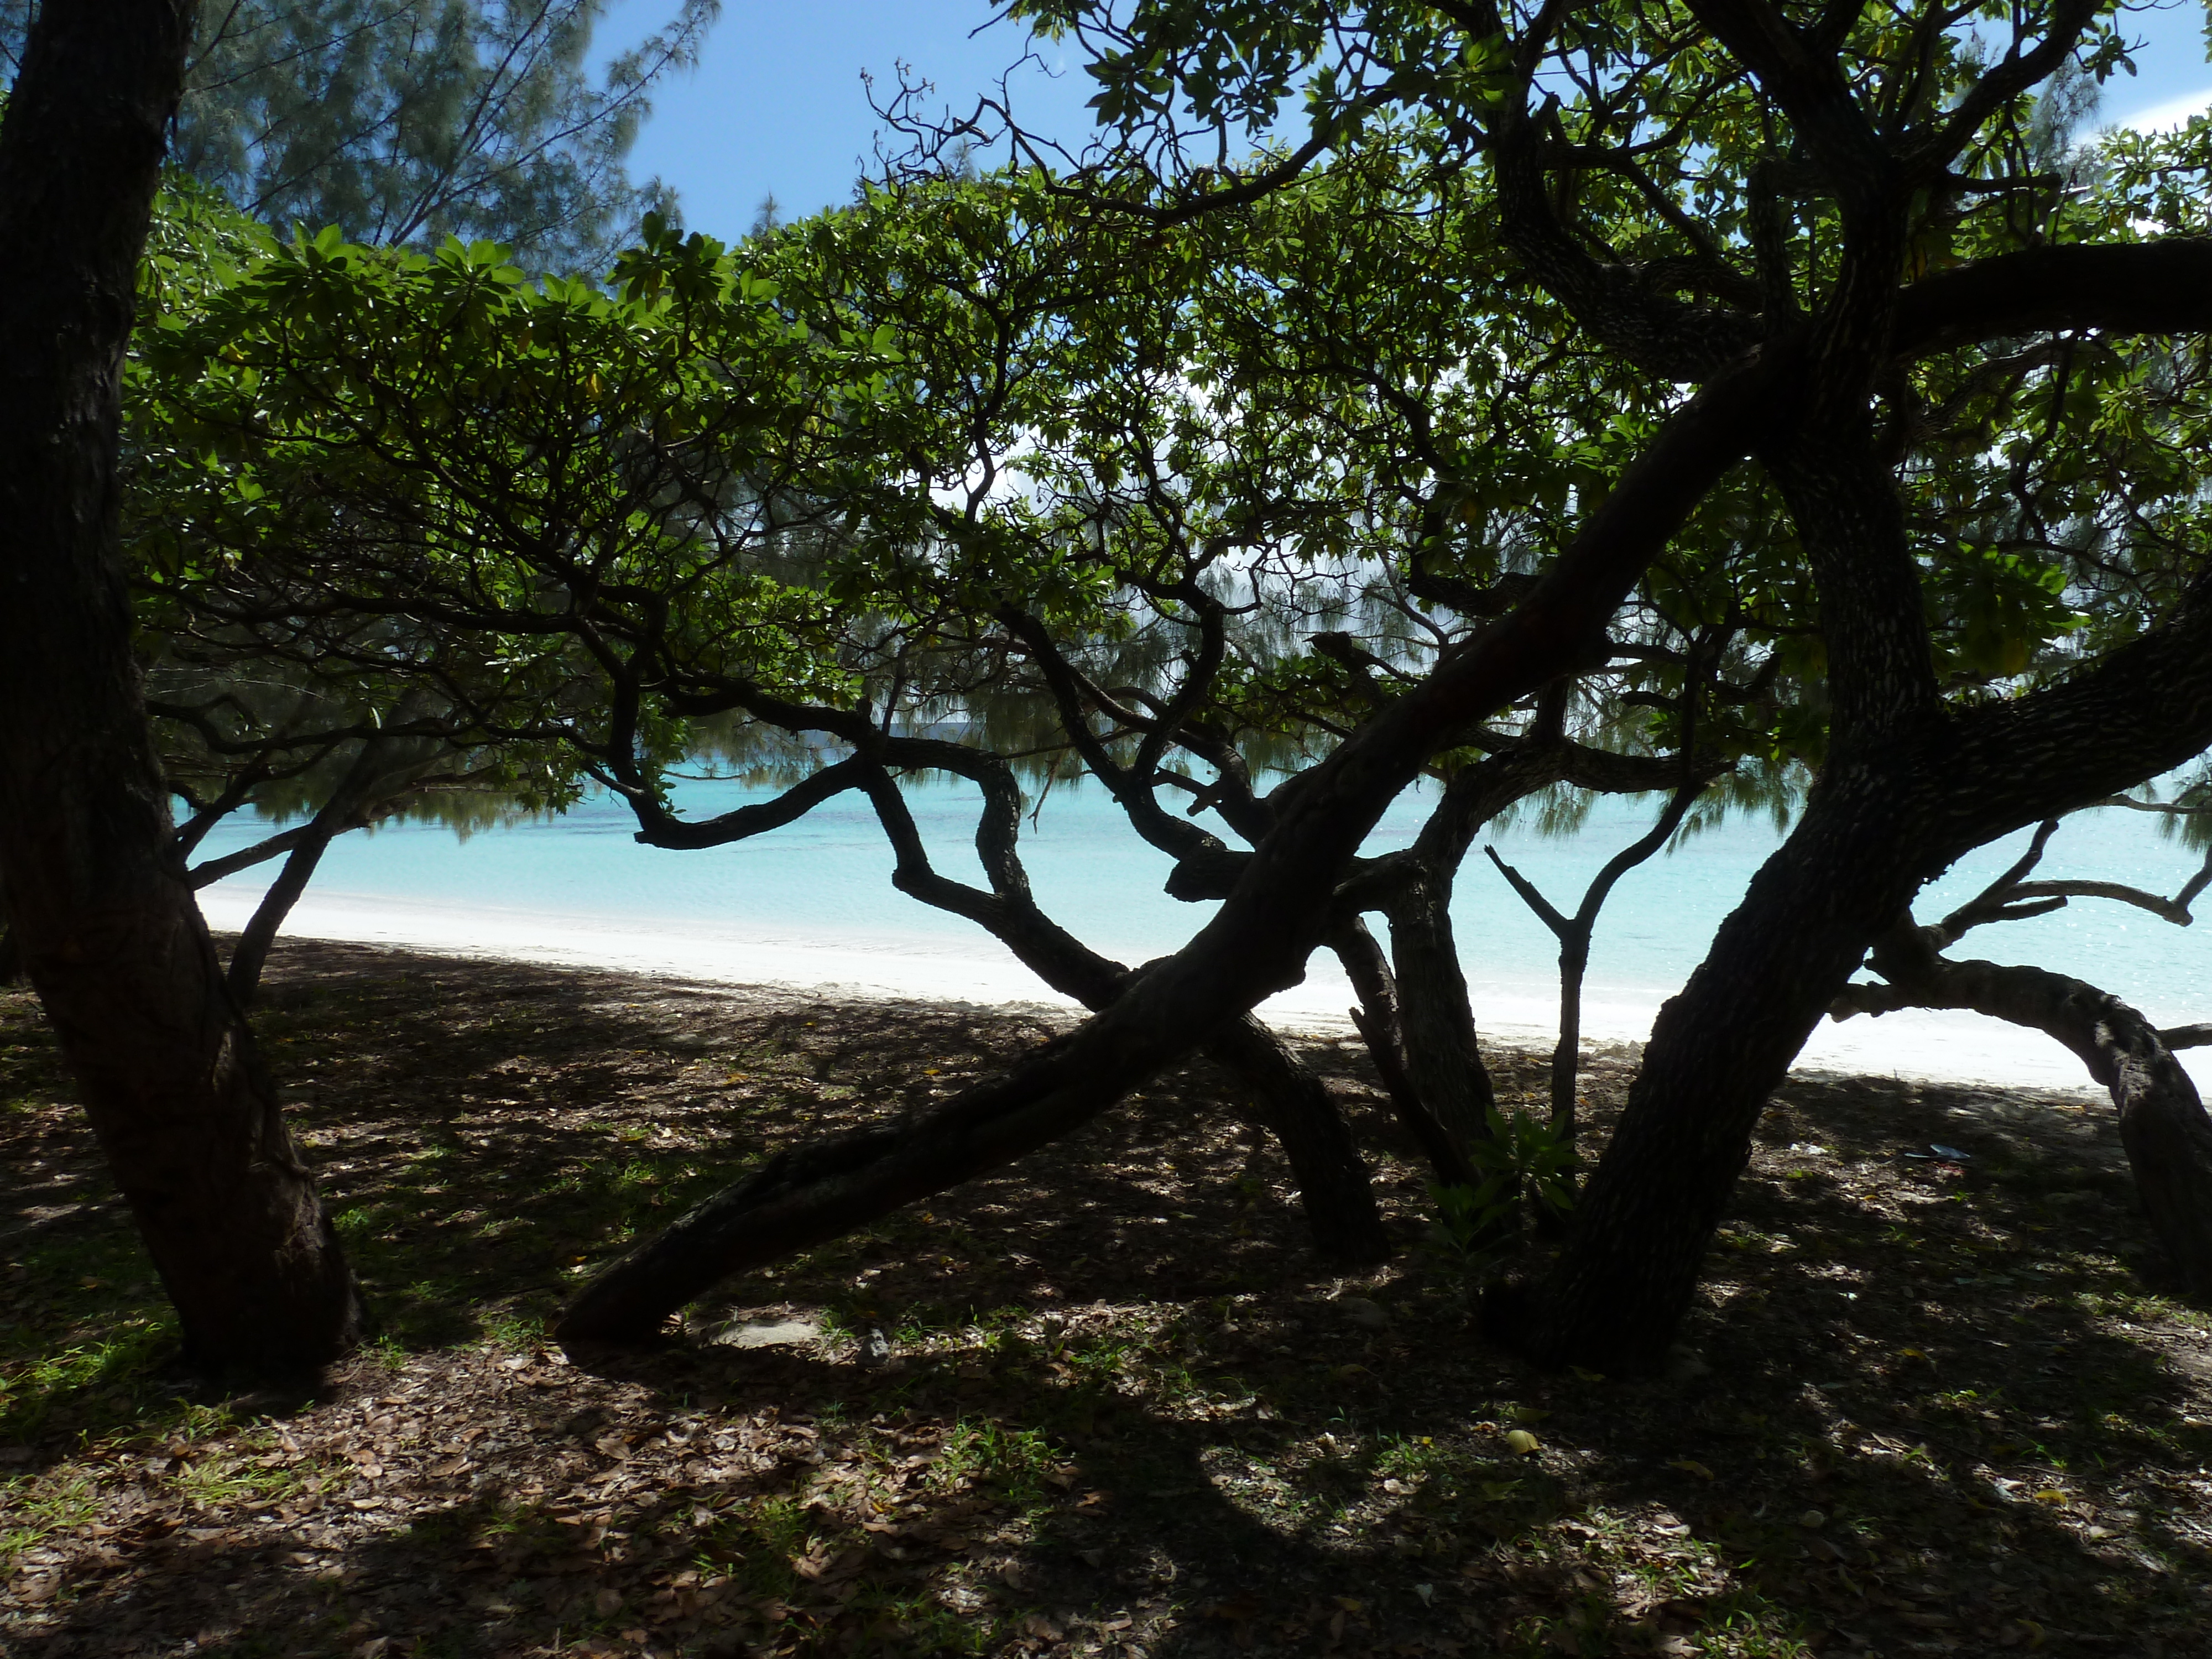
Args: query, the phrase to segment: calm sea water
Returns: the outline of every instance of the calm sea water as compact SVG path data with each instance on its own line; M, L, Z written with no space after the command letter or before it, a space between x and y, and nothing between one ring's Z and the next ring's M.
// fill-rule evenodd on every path
M720 849L675 853L637 845L628 811L611 801L588 802L560 818L459 838L444 827L410 825L349 836L334 845L290 926L294 933L874 994L994 1003L1057 1000L987 933L893 890L890 854L865 799L851 793L769 835ZM1680 842L1623 879L1599 923L1589 974L1584 1030L1593 1040L1641 1040L1660 1002L1681 984L1781 833L1764 819L1738 819ZM1095 948L1133 963L1173 950L1206 921L1213 906L1181 904L1160 890L1170 862L1135 838L1103 789L1056 787L1022 841L1035 890L1048 911ZM2063 969L2124 996L2162 1024L2212 1018L2212 937L2113 902L2079 900L2053 915L1978 930L1964 952ZM2047 1039L1970 1015L1917 1013L1823 1025L1802 1063L1833 1069L2060 1085L2085 1082L2080 1064ZM1556 945L1479 851L1463 866L1454 910L1478 1019L1511 1040L1548 1042L1556 1027ZM2104 879L2173 893L2198 862L2148 815L2109 809L2069 821L2038 873ZM1648 826L1656 800L1602 802L1574 836L1550 838L1522 827L1491 839L1563 909L1571 909L1600 865ZM916 786L908 798L940 872L981 884L973 848L975 793L964 785ZM1351 994L1332 961L1316 957L1306 983L1273 1000L1262 1012L1292 1030L1343 1030ZM1923 896L1920 915L1934 917L1986 883L2026 845L2026 832L1966 859ZM275 870L271 865L204 890L202 902L217 927L241 924ZM678 805L701 817L766 794L733 783L685 784ZM1369 850L1406 845L1428 807L1409 795L1379 825ZM210 838L210 855L266 835L267 824L242 822Z

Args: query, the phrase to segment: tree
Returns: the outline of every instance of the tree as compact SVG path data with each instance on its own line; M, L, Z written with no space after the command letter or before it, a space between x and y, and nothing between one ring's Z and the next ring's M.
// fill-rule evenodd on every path
M108 1159L181 1319L188 1355L208 1368L294 1372L328 1360L356 1340L361 1312L352 1279L282 1116L249 1028L225 994L214 951L172 851L172 825L138 686L118 532L118 399L136 278L168 123L177 107L192 9L143 0L100 0L39 11L0 129L0 228L19 264L0 313L5 385L0 401L0 505L10 530L0 550L0 872L27 973L59 1036Z
M433 247L449 235L506 241L540 269L599 270L649 210L671 211L673 195L656 180L633 186L623 166L656 84L692 64L720 9L719 0L678 0L666 24L607 62L601 86L592 86L586 63L608 0L509 4L508 0L238 0L199 9L175 132L174 163L283 235L337 225L356 241ZM22 0L0 9L0 53L17 63L34 5Z
M1048 3L1017 9L1092 41L1103 117L1130 137L1123 155L1174 168L1195 137L1212 153L1152 214L1161 223L1253 199L1355 140L1381 112L1413 106L1431 122L1442 153L1489 175L1504 240L1595 349L1665 381L1704 386L1674 419L1686 423L1787 363L1790 386L1729 445L1758 459L1788 507L1820 599L1830 702L1824 763L1796 831L1720 933L1705 968L1662 1015L1623 1122L1528 1337L1543 1354L1609 1364L1650 1363L1678 1321L1759 1105L1842 979L1925 878L1966 848L2068 801L2186 759L2201 742L2202 692L2186 665L2199 615L2189 561L2169 559L2156 532L2118 562L2164 582L2156 626L2090 665L2076 653L2049 685L1998 703L1945 702L1925 611L1923 566L1972 575L1996 562L1952 538L1915 538L1891 468L1912 426L1875 422L1876 400L1914 407L1909 364L1990 340L1996 363L2042 328L2191 331L2203 322L2177 280L2197 249L2051 246L2053 218L2067 216L2027 155L2033 89L2066 64L2100 13L2090 5L2014 18L2012 46L1994 63L1933 9L1897 25L1832 10L1810 22L1767 5L1692 5L1685 15L1376 8L1207 6L1164 0L1122 10ZM1262 127L1304 78L1310 137L1243 171L1215 167L1234 126ZM2126 243L2108 198L2067 234ZM2108 72L2123 49L2109 32L2090 32L2082 55L2091 74ZM2020 744L2063 762L2022 776ZM2151 689L2179 726L2141 717ZM1735 455L1682 483L1702 495ZM1613 517L1640 465L1591 518ZM1969 319L1951 304L1994 302Z
M335 837L395 816L439 816L471 829L509 812L557 807L574 798L573 779L547 765L547 750L499 741L487 731L483 710L510 724L526 717L516 704L543 694L544 680L518 678L449 648L417 651L422 642L375 617L358 623L346 649L288 650L194 601L202 581L224 561L166 515L205 468L206 457L159 393L160 341L279 247L268 232L207 187L172 174L160 194L140 276L141 313L127 369L123 450L124 532L137 597L140 647L162 774L189 815L176 827L176 854L188 861L218 824L241 810L304 821L187 871L194 890L278 857L285 863L233 950L225 981L240 1007L252 1003L269 947Z
M1152 261L1126 242L1071 258L1046 192L960 187L914 191L808 226L762 269L738 267L702 240L659 239L627 264L623 307L714 366L702 390L751 411L741 433L688 405L659 350L589 344L532 289L461 258L394 265L355 249L304 248L230 297L206 326L181 331L161 428L222 433L232 467L208 483L246 506L216 538L269 592L246 603L270 615L402 614L447 629L591 639L608 717L569 738L637 811L645 840L697 850L770 829L844 788L866 788L898 852L900 886L988 927L1056 988L1102 1007L1132 981L1037 911L1014 851L1020 798L990 720L957 744L921 734L934 706L997 715L1009 738L1058 723L1051 743L1106 780L1140 832L1186 860L1180 891L1208 897L1237 862L1211 834L1162 811L1161 788L1198 790L1258 838L1270 807L1251 793L1252 712L1288 694L1244 678L1273 664L1268 647L1226 661L1231 608L1206 586L1231 567L1206 521L1265 498L1275 507L1226 538L1261 560L1243 574L1297 575L1352 492L1393 487L1314 473L1311 431L1286 422L1265 455L1249 430L1220 473L1186 459L1173 478L1145 468L1158 443L1196 457L1213 447L1204 422L1234 423L1297 384L1298 373L1246 386L1227 362L1152 342L1159 326L1190 327L1164 285L1244 270L1256 250L1182 249ZM690 825L667 811L659 769L680 752L671 722L735 714L839 747L784 800ZM1364 1172L1321 1097L1246 1021L1212 1037L1269 1101L1326 1244L1373 1236ZM837 441L863 460L841 477L769 437L807 425L768 414L784 369L756 355L769 298L805 338L833 348L805 384L837 386L836 341L866 337L897 389L844 410ZM984 787L978 838L991 890L970 889L933 870L887 774L897 767L947 769ZM694 496L718 467L755 482L712 520L586 508L580 477L620 475L625 504L668 489L640 483L684 455ZM1443 808L1461 836L1528 789L1605 763L1553 734L1499 786L1479 769ZM1333 608L1343 580L1316 569L1289 614ZM1000 497L992 483L1022 445L1036 492ZM1680 770L1626 764L1600 783L1652 787ZM1172 749L1223 772L1211 789L1161 763ZM1174 393L1177 366L1204 371L1216 391L1201 404ZM645 1301L617 1290L626 1318L658 1319L667 1285ZM336 481L347 509L331 525L295 522L283 502L327 517ZM1160 696L1101 690L1132 671L1161 681ZM204 531L234 508L196 501L178 516ZM1126 735L1092 732L1090 705L1122 722ZM646 432L682 439L651 463ZM1386 503L1378 515L1386 547L1401 534Z
M2030 880L2061 820L2040 823L2022 857L1973 898L1933 925L1919 926L1908 915L1869 952L1869 963L1882 982L1848 985L1829 1012L1835 1020L1911 1007L1965 1008L2044 1032L2072 1050L2112 1096L2136 1185L2154 1230L2194 1293L2212 1291L2212 1214L2203 1200L2212 1184L2212 1128L2194 1084L2171 1051L2212 1040L2212 1030L2193 1026L2160 1031L2135 1008L2086 981L2035 966L1950 958L1942 953L1977 927L2049 913L2078 896L2118 900L2182 926L2191 925L2192 903L2212 881L2212 854L2172 898L2107 881ZM2145 810L2148 805L2124 797L2105 803Z
M665 845L741 836L860 787L896 830L894 766L992 769L969 745L906 749L933 695L974 707L1009 682L1177 866L1170 891L1224 901L1185 949L1133 972L1084 1027L1012 1072L908 1124L789 1153L618 1264L571 1310L572 1335L641 1335L714 1278L836 1233L1065 1133L1225 1026L1375 908L1407 924L1409 1097L1452 1146L1423 1064L1480 1087L1463 986L1437 941L1435 896L1488 815L1537 787L1642 763L1642 789L1680 782L1692 646L1716 629L1736 654L1696 708L1698 744L1817 765L1800 822L1656 1030L1626 1116L1524 1335L1546 1357L1633 1367L1663 1352L1765 1097L1855 967L1930 874L1969 848L2186 761L2212 737L2197 473L2188 454L2202 412L2194 337L2209 322L2204 244L2136 241L2138 220L2188 225L2189 198L2144 201L2150 182L2203 162L2172 149L2083 197L2054 193L2018 137L2089 15L2067 12L1996 64L1972 58L1934 12L1900 38L1846 18L1811 42L1765 10L1496 19L1489 15L1139 5L1101 64L1109 114L1136 127L1188 87L1202 119L1273 109L1324 41L1364 43L1314 73L1315 137L1238 169L1158 178L1140 146L1076 179L1035 171L1006 202L915 192L914 214L836 216L809 226L765 296L702 244L659 240L629 268L626 300L761 298L743 328L793 357L708 355L770 417L748 428L742 489L620 569L545 538L566 568L511 578L486 626L594 639L612 716L584 745ZM672 821L653 769L683 722L742 715L828 748L781 802L712 826ZM1671 703L1639 756L1606 755L1566 738L1561 715L1594 674L1613 707ZM1413 856L1378 871L1358 850L1393 795L1442 772L1449 804ZM1000 926L1025 927L1018 865L986 851L991 891L902 878ZM474 581L465 560L395 596L384 568L362 566L361 605L429 616ZM1246 750L1295 727L1314 739L1292 780L1261 794ZM1164 807L1163 792L1202 802L1250 851ZM1310 651L1263 648L1298 617ZM733 364L828 361L755 379ZM1539 107L1540 76L1574 94ZM999 489L1017 447L1025 484Z
M854 661L820 642L847 618L866 633L873 614L833 592L880 593L877 544L912 506L880 483L884 452L969 436L960 417L867 388L886 363L880 319L844 316L842 266L801 286L798 263L750 271L707 241L661 233L625 263L619 300L574 285L532 285L484 250L398 259L325 240L280 252L148 355L145 429L182 437L142 478L148 523L177 527L144 538L152 582L205 628L264 662L392 676L391 629L419 629L424 660L497 660L508 678L551 686L580 680L596 694L520 724L471 703L478 723L510 742L559 738L599 780L633 800L648 840L698 850L785 820L776 811L738 812L728 823L677 827L663 805L665 769L688 756L682 731L709 690L772 678L781 698L840 696ZM1334 1106L1276 1040L1248 1020L1217 1040L1225 1060L1255 1080L1265 1116L1291 1148L1325 1249L1371 1257L1382 1247L1373 1201ZM933 877L887 778L874 790L910 891L984 921L1056 987L1094 1005L1111 998L1128 970L1084 950L1037 912L1024 883L986 901ZM1006 763L970 749L886 732L881 760L928 757L986 783L993 825L1019 809ZM672 676L693 694L680 713L667 699ZM866 522L862 547L833 527ZM835 769L837 787L854 787L859 769Z

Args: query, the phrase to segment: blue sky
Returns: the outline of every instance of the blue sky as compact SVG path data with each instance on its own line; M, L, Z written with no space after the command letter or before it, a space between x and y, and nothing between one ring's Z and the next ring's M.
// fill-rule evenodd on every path
M894 86L899 62L938 86L938 102L965 109L1025 52L1028 37L1012 26L990 23L995 9L977 0L810 0L804 5L731 0L697 71L663 88L632 158L635 176L659 175L678 189L689 225L729 240L746 230L763 197L773 191L787 218L849 198L855 177L870 164L877 127L860 76L872 71L881 91ZM2130 32L2149 41L2137 55L2138 75L2108 82L2100 120L2126 123L2154 112L2173 119L2212 100L2212 66L2206 62L2203 3L2184 0L2179 4L2134 15ZM1045 47L1053 62L1021 71L1011 87L1024 124L1077 146L1088 133L1091 82L1063 49ZM611 44L636 34L665 13L660 0L623 0L601 38Z
M635 178L657 174L678 189L688 225L726 239L745 231L764 195L774 193L787 219L850 198L856 177L870 167L878 122L871 111L861 73L874 75L879 95L889 96L902 62L939 88L932 108L951 103L964 110L1025 53L1027 32L1006 24L990 26L995 8L975 0L809 0L803 5L729 0L697 71L660 90L630 161ZM1037 65L1021 71L1009 86L1024 123L1079 142L1091 129L1085 102L1096 88L1058 49L1044 48L1066 70L1056 78ZM626 0L606 24L602 40L618 41L666 12L659 0Z

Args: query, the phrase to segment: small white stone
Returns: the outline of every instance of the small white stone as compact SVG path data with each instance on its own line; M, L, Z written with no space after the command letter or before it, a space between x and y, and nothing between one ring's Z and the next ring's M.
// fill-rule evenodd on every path
M804 1346L818 1341L823 1334L818 1322L809 1320L791 1320L787 1321L731 1324L717 1340L721 1344L744 1349L778 1346Z

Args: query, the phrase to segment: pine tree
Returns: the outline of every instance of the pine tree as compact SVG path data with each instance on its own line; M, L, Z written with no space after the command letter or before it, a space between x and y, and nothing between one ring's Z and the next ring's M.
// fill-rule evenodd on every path
M678 0L665 26L611 60L595 84L588 63L595 29L609 9L608 0L235 0L202 9L172 144L173 161L283 234L335 225L357 242L434 246L449 235L505 242L538 269L597 269L634 231L646 210L672 211L672 193L657 179L634 184L624 164L655 86L672 72L694 64L720 0ZM0 52L13 75L33 7L33 0L0 0Z

